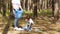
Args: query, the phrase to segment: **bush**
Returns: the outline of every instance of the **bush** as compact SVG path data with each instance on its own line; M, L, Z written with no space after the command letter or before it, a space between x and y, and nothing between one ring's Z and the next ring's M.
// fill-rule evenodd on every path
M38 11L38 15L41 16L39 15L46 16L52 16L52 11L49 9L45 10L42 10Z

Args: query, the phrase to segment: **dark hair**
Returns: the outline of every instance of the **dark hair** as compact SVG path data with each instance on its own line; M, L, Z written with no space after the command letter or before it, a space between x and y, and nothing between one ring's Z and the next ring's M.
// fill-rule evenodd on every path
M31 17L30 15L27 15L26 18L27 19L29 20Z

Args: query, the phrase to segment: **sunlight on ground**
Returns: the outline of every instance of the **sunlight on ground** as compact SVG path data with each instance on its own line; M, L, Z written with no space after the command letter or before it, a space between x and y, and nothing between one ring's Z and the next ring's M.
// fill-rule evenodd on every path
M46 17L39 17L37 18L36 19L36 20L33 19L35 23L33 26L33 29L35 27L39 29L40 31L40 32L32 30L31 32L23 31L15 31L13 27L12 28L13 22L13 20L12 20L9 22L8 23L10 23L9 30L8 29L7 34L60 34L60 22L59 24L60 20L60 18L56 24L50 24L52 23L52 19L54 18L50 17L52 18ZM0 34L2 34L5 27L7 23L7 21L6 17L5 19L3 19L1 17L0 22L1 20L0 25ZM23 26L27 23L23 20L25 19L21 19L20 21L19 19L19 26ZM2 24L2 25L1 26L1 24Z

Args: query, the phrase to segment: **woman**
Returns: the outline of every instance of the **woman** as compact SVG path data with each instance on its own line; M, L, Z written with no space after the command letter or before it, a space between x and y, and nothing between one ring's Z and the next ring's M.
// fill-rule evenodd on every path
M12 0L12 3L13 13L15 17L14 24L14 29L17 30L24 30L20 28L18 28L17 24L18 26L18 19L22 17L23 10L20 3L20 0Z
M26 18L27 24L22 28L25 30L29 32L32 30L32 26L34 23L34 22L30 16L28 15Z

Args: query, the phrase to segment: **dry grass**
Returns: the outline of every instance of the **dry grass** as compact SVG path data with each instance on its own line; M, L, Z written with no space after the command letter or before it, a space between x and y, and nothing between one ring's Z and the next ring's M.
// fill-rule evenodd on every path
M60 34L60 19L55 23L57 24L52 24L52 22L53 18L51 17L52 18L46 17L39 17L34 20L35 19L33 19L35 23L36 24L32 26L35 27L40 28L38 29L42 32L37 32L33 30L29 32L25 31L15 31L12 26L13 22L13 20L10 20L9 24L10 23L11 23L9 27L10 27L7 33L8 34ZM0 23L1 27L0 25L1 30L0 28L0 33L2 34L4 30L4 28L2 28L6 26L6 24L5 24L7 20L4 19L4 23L5 22L4 24L2 20L0 20L1 22L4 26L2 26ZM25 19L21 19L20 21L19 19L19 26L23 26L27 23L23 20ZM1 33L1 32L2 32L2 33Z

